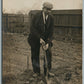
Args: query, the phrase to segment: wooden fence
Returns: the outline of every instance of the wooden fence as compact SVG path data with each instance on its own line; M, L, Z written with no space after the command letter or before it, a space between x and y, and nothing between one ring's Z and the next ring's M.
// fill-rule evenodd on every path
M3 31L7 32L18 33L29 32L29 23L30 25L29 16L28 15L16 14L3 14L3 18L2 21L3 25L2 28L3 26Z
M54 28L55 26L54 31L54 39L59 40L73 40L77 42L82 42L82 10L53 10L52 13L54 17ZM21 15L7 14L3 14L3 30L6 31L12 32L15 33L13 32L21 33L25 32L29 33L29 28L31 20L31 19L33 16L35 14L39 11L41 10L31 10L28 15Z

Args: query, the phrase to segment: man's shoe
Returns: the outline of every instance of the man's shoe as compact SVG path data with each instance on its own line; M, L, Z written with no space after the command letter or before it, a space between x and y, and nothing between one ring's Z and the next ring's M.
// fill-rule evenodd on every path
M37 77L38 76L35 72L33 75L33 77Z
M56 75L54 74L49 72L48 75L48 78L53 77ZM47 74L44 74L45 78L47 75Z
M48 77L54 77L56 75L50 72L48 73Z
M34 73L33 76L34 77L40 76L40 74L38 73Z

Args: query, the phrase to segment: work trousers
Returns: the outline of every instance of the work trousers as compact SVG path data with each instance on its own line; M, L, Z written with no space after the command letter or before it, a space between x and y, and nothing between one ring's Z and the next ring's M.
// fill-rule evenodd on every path
M40 49L40 45L36 45L35 49L34 47L32 48L31 46L31 57L33 70L35 73L40 73L40 62L39 55ZM51 69L51 58L52 60L51 56L52 58L51 47L50 45L49 47L46 51L45 50L47 59L48 67L49 72ZM46 73L46 62L45 61L46 61L44 56L44 73L45 75Z

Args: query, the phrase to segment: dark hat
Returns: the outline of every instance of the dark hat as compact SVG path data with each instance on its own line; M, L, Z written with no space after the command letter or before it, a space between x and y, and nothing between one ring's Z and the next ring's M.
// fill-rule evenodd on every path
M52 9L53 7L53 5L49 2L44 2L43 4L43 8L45 8Z

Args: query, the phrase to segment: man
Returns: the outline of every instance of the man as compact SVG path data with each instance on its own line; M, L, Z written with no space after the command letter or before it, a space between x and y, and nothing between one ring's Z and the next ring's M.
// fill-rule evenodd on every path
M43 5L43 10L35 15L34 16L31 23L30 29L30 33L28 39L28 41L31 47L31 57L33 69L34 73L40 75L40 66L39 55L41 43L42 44L46 45L43 47L47 48L45 49L48 63L48 69L50 72L51 68L51 59L52 55L51 51L52 43L53 29L54 23L53 18L51 14L51 10L53 7L51 3L47 2L46 1ZM45 57L44 59L44 74L46 77L46 70L45 61Z

